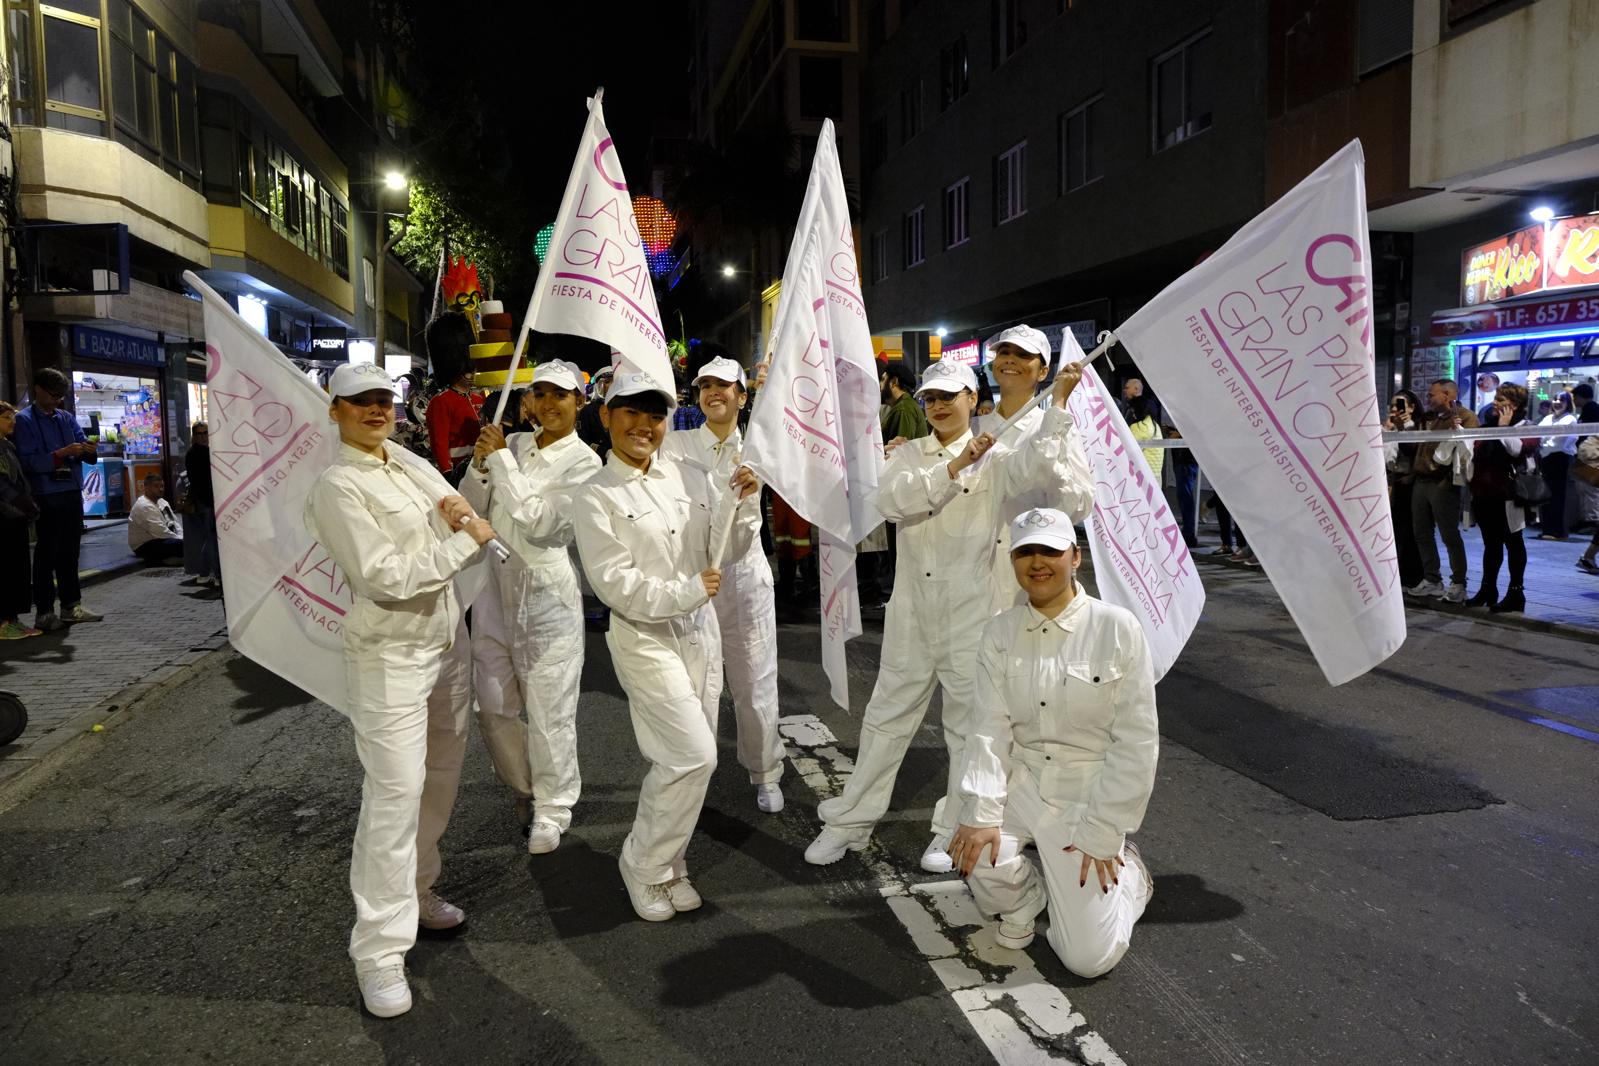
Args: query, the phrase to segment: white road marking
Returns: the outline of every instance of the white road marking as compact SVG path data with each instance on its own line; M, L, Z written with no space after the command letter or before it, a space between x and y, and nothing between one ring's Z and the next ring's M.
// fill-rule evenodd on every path
M920 884L907 881L874 842L859 854L885 900L998 1063L1008 1066L1059 1062L1062 1057L1098 1066L1127 1066L1077 1011L1059 988L1046 981L1026 953L1000 948L993 939L994 924L979 914L964 882L958 879ZM838 749L836 736L814 715L793 715L779 719L791 765L822 800L838 794L853 768L853 760Z

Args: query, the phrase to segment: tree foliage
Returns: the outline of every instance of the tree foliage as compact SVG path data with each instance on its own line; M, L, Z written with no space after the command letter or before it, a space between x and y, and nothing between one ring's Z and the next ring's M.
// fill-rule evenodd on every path
M451 256L464 256L478 265L481 275L492 275L497 286L517 277L526 265L527 253L508 242L504 231L484 225L464 209L448 187L434 186L419 181L411 183L405 232L393 249L412 269L425 278L431 277L438 266L440 253L447 238ZM400 224L395 220L391 225L391 234Z

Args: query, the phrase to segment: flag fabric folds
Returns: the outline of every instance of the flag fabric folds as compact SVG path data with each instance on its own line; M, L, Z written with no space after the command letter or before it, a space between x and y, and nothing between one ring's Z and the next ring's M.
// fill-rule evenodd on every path
M819 528L822 657L834 700L847 709L849 701L843 644L861 631L855 575L855 547L881 520L876 501L882 454L877 375L860 285L858 262L831 120L824 122L783 279L783 287L773 326L767 382L758 397L745 437L743 460L796 511Z
M523 339L529 326L541 332L582 335L611 345L618 367L647 373L671 389L673 375L644 245L614 142L606 130L600 95L588 101L589 113L555 224L547 257L541 265L531 321L524 325Z
M1137 439L1133 436L1104 383L1090 365L1069 398L1068 409L1080 429L1094 486L1094 504L1085 526L1099 598L1129 610L1138 618L1148 641L1157 682L1166 673L1187 642L1203 610L1205 595L1178 521L1169 508L1158 477L1154 476ZM1061 365L1086 358L1074 336L1066 329L1061 346Z
M1370 260L1362 150L1355 140L1115 330L1179 427L1206 475L1244 531L1330 683L1339 685L1373 668L1401 646L1406 630L1381 444L1383 408L1373 370Z

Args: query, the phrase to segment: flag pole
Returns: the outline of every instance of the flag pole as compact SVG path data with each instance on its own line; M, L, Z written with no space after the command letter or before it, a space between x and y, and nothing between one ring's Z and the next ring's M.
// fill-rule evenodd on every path
M1046 388L1038 392L1012 416L1004 424L1000 429L991 435L997 440L1002 437L1045 399L1050 393L1050 389ZM1099 342L1093 351L1087 354L1081 364L1082 368L1086 368L1101 356L1106 355L1117 342L1115 334L1109 331L1102 331L1098 336Z
M493 424L498 425L502 421L510 392L522 360L522 353L534 326L546 292L545 278L549 267L549 253L540 266L535 288L513 349L511 364L497 401ZM563 225L571 209L575 180L584 162L582 147L583 140L580 135L580 145L562 198L549 247L558 248L561 243ZM589 115L585 122L585 133L593 117L594 110L601 106L603 86L595 90Z

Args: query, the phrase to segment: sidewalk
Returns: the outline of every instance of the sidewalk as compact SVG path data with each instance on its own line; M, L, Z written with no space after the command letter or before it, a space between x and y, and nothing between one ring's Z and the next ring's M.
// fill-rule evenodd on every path
M84 539L83 568L96 576L84 593L84 606L105 616L103 621L73 625L59 632L22 640L0 642L0 688L18 695L26 706L30 722L19 740L0 748L0 787L5 786L103 717L227 642L221 592L194 586L178 567L127 567L114 548L126 545L124 523L109 527L97 529Z
M143 565L127 546L127 519L89 519L81 542L79 568L80 581L92 584Z
M1407 597L1406 602L1411 609L1436 610L1444 613L1461 614L1542 630L1557 631L1582 638L1599 639L1599 577L1576 569L1575 563L1590 542L1591 534L1574 534L1568 542L1538 541L1535 528L1524 531L1528 557L1525 585L1527 608L1524 614L1493 615L1482 609L1467 609L1435 599L1419 600ZM1468 566L1468 593L1475 594L1481 581L1482 543L1478 529L1463 530ZM1208 553L1220 543L1215 523L1201 523L1199 530L1201 546L1193 552L1199 560L1240 567ZM1508 567L1502 567L1499 582L1501 594L1508 582ZM1440 552L1445 568L1448 564L1440 541Z

